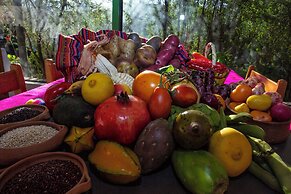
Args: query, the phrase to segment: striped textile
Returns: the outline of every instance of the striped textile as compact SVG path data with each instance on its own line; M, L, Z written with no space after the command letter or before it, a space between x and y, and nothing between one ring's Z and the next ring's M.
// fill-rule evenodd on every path
M59 33L58 42L58 47L56 55L56 68L64 74L65 80L69 82L73 82L77 80L80 76L77 70L80 61L81 55L85 45L90 41L100 41L99 36L101 34L106 34L110 39L113 35L117 35L126 40L128 39L128 34L124 32L113 30L100 30L95 32L90 30L86 28L83 28L76 34L68 36ZM184 66L188 60L190 60L188 53L183 45L179 45L179 46L176 52L176 55L179 59ZM142 43L144 43L148 40L145 38L141 38Z

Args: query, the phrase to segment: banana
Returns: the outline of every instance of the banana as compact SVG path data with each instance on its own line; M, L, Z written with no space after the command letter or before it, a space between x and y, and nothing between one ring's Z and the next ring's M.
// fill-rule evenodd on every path
M72 84L65 92L65 94L81 94L81 90L84 80L80 80L78 81L77 81L73 83Z
M254 125L243 123L240 123L232 125L229 126L228 124L228 126L233 128L239 131L244 134L244 135L253 137L258 138L263 140L266 134L264 130L260 126L256 125Z
M250 113L244 112L240 112L240 113L228 115L226 115L226 121L228 125L232 124L236 124L240 122L246 122L252 120L252 117Z

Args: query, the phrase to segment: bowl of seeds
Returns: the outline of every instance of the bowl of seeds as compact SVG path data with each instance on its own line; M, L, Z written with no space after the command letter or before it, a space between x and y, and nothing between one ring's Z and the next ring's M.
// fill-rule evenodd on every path
M29 121L31 122L22 123L5 128L0 131L0 165L7 166L12 164L26 157L36 154L57 149L62 143L68 130L67 126L57 124L53 122L45 121Z
M64 152L44 152L46 153L37 154L26 158L12 165L3 171L0 175L0 193L10 194L11 193L24 193L37 194L42 193L75 194L87 192L91 189L91 180L88 171L88 169L83 159L76 154Z
M0 131L5 128L13 125L31 121L35 121L48 120L50 117L49 111L47 107L42 105L32 104L28 104L19 106L4 110L0 112Z

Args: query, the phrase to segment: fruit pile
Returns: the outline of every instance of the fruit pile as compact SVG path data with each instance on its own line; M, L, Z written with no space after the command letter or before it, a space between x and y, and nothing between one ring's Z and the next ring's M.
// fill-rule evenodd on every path
M278 92L274 91L265 91L264 84L260 82L256 77L249 77L236 85L230 93L230 100L228 106L232 111L237 113L242 112L246 112L251 114L254 120L258 121L267 122L275 121L276 122L281 122L290 120L291 114L291 109L287 105L283 103L283 98Z
M193 193L224 193L228 188L230 178L239 176L248 170L277 192L291 193L291 169L270 146L264 140L265 132L261 127L246 123L255 117L245 111L240 111L245 107L253 109L259 107L269 111L275 97L271 97L267 94L254 94L264 96L258 105L258 97L253 96L253 89L246 84L241 83L232 91L231 86L215 83L215 73L212 68L198 69L185 67L186 59L176 56L179 49L179 40L177 36L171 35L163 41L158 37L153 37L144 45L137 34L133 33L128 36L128 40L122 40L116 37L106 44L86 50L82 53L90 58L83 58L80 71L84 73L82 79L71 83L62 83L54 85L47 89L44 99L46 104L50 110L54 122L67 126L70 130L64 141L68 151L82 155L99 173L95 175L113 184L127 184L142 179L144 175L156 172L169 162L173 167L176 176L187 190ZM234 103L241 103L234 107L236 114L224 115L225 102L227 98L231 98L230 107ZM94 63L92 64L89 54L93 54ZM202 65L193 61L192 66ZM225 68L219 68L223 74Z
M58 101L46 99L50 102L55 102L51 108L53 119L56 123L68 126L72 130L64 140L71 152L78 154L87 155L87 159L96 169L100 178L114 184L126 184L134 182L146 175L158 171L166 162L170 160L177 177L188 190L195 193L212 193L219 190L222 194L227 190L230 177L239 176L247 170L259 178L262 174L268 174L275 182L271 183L263 179L273 189L280 192L284 189L289 192L291 188L280 173L282 169L287 170L287 177L291 177L291 172L289 168L279 156L267 149L269 144L264 141L265 131L258 126L247 124L248 120L252 119L252 115L244 112L225 116L223 107L212 107L200 101L206 94L212 94L216 91L220 91L222 96L228 86L213 84L212 71L194 72L190 75L171 66L161 71L146 70L139 73L134 79L131 87L125 83L115 83L110 75L98 72L92 73L83 80L74 82L65 90L60 85L62 92L56 97ZM261 167L267 164L274 172L273 174ZM230 94L231 99L235 98L235 89ZM280 166L271 162L280 162ZM269 97L269 103L271 103L271 96L265 95ZM239 84L245 88L250 86ZM54 93L48 88L47 92Z

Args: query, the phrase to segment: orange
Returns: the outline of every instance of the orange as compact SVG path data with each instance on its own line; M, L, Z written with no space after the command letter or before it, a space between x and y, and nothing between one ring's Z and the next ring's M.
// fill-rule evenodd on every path
M239 84L235 89L231 91L230 96L231 101L240 102L246 102L247 98L252 95L252 88L249 86L245 84Z
M132 89L133 95L138 97L145 101L147 103L148 103L153 92L155 88L159 85L161 76L162 75L154 71L146 70L137 75L134 80L133 83ZM163 77L163 82L167 81L166 80L166 77Z
M254 110L250 112L251 116L252 114L253 120L265 122L271 122L272 120L272 119L271 115L267 112L255 110Z

